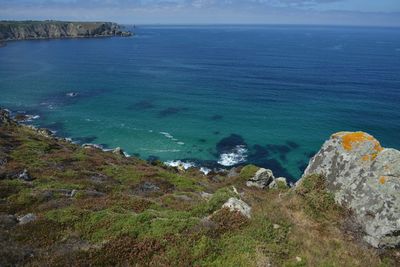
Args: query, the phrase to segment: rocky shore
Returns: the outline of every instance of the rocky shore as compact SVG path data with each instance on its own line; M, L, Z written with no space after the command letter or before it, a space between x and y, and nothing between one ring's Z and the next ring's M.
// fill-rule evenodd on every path
M93 145L80 146L55 136L47 129L37 129L17 122L7 110L0 109L0 266L42 265L59 266L360 266L396 266L400 262L399 237L400 226L399 211L400 151L382 148L377 140L368 134L346 132L334 134L311 160L303 176L294 187L289 187L284 177L275 177L273 171L252 165L236 167L228 171L203 173L195 168L168 167L161 162L147 162L134 157L126 157L122 149L105 151Z
M109 22L73 22L51 21L0 21L0 41L22 40L43 39L75 38L84 38L105 37L120 36L124 37L131 36L131 32L123 30L121 26L115 23Z

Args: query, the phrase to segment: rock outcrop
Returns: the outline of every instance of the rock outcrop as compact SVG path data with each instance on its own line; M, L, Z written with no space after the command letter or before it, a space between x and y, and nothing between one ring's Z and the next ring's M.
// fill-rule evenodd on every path
M282 177L275 178L272 171L273 170L261 168L255 173L255 175L246 182L246 186L251 187L256 187L262 189L267 189L265 188L274 189L284 188L288 187L287 181L286 178Z
M274 177L273 172L269 169L260 168L255 174L255 175L246 182L246 185L249 187L257 187L262 189L268 187L269 184L272 183L275 178Z
M6 40L4 41L15 40L42 39L75 38L86 37L127 36L131 36L133 33L122 30L121 26L115 23L109 22L72 22L50 21L0 21L0 40Z
M324 144L319 152L311 159L303 177L313 174L320 174L325 176L328 190L334 194L337 203L352 210L358 222L362 227L365 233L364 239L374 247L394 247L400 245L400 151L381 147L380 143L371 135L361 132L341 132L333 135Z
M251 218L251 208L248 204L241 200L237 198L232 197L224 204L223 204L222 208L227 208L231 211L234 212L236 211L240 213L244 216L248 218Z

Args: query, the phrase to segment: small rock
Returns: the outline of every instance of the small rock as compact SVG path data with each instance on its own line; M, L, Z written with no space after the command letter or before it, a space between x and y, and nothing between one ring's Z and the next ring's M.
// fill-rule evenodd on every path
M53 134L53 132L48 129L42 128L38 129L37 128L37 133L38 133L42 136L47 137L51 137Z
M17 178L25 181L32 181L33 179L29 174L27 170L25 168L24 171L20 173L19 173Z
M274 178L273 172L271 170L262 168L258 170L255 175L246 182L246 185L249 187L255 187L263 189L273 182Z
M119 155L123 157L125 157L125 153L124 153L123 149L122 149L119 147L115 148L112 152L114 154Z
M239 199L231 197L225 204L223 204L222 208L227 208L231 211L237 211L248 218L252 217L251 216L251 208L248 204L243 201Z
M301 262L302 260L302 258L297 256L296 259L297 262Z
M30 213L28 214L27 214L18 218L18 220L20 225L24 225L29 223L35 221L37 217L35 217L37 216L31 213Z
M281 226L277 224L273 224L273 228L275 229L279 229Z
M70 192L69 196L72 197L74 197L78 192L78 190L74 189Z
M10 112L8 110L4 109L1 109L0 107L0 126L5 125L12 124L13 122L12 118L11 120Z
M275 179L269 184L268 188L269 187L271 189L276 189L289 187L288 186L286 178L282 177L280 177Z
M212 198L213 194L212 194L205 192L201 192L200 194L203 199L208 200Z

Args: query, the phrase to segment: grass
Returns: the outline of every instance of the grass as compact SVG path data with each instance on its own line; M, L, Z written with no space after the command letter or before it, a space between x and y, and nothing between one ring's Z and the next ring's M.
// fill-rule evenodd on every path
M59 266L226 266L333 266L396 266L399 250L377 251L362 244L359 239L345 228L347 212L335 205L333 196L326 191L324 177L315 175L306 177L298 187L291 189L278 184L278 190L259 190L245 187L245 181L253 176L259 168L253 165L243 166L238 177L230 178L222 176L223 182L214 182L196 171L180 172L160 164L151 165L135 158L122 158L111 153L93 149L83 149L77 146L36 135L32 130L17 126L0 129L0 154L11 160L0 170L5 173L14 173L26 168L36 180L28 183L17 179L0 180L0 211L9 214L22 215L33 211L38 219L34 222L4 230L0 226L0 245L11 249L1 252L0 265L21 265L40 266L44 265ZM252 207L252 219L220 207L231 197L240 198ZM153 183L161 189L156 194L141 194L137 188L145 182ZM33 252L34 257L25 257L23 253L27 247ZM62 192L77 189L79 193L73 197ZM211 193L210 199L203 198L202 192ZM102 194L89 195L85 192L97 192ZM235 186L240 195L234 192L231 186Z

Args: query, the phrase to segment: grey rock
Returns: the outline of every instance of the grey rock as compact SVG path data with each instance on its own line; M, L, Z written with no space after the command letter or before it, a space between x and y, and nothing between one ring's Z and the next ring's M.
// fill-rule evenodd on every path
M28 214L27 214L18 218L19 223L20 225L24 225L34 221L37 219L36 215L32 214L34 213L30 213Z
M203 199L208 200L212 198L213 194L212 194L205 192L201 192L200 194Z
M268 169L260 168L253 177L249 179L246 183L247 186L250 187L255 187L263 189L269 186L270 183L275 179L272 171Z
M32 181L33 179L29 174L27 170L25 169L20 173L18 174L17 178L25 181Z
M268 187L271 189L278 189L280 187L288 187L288 184L286 178L282 177L277 177L279 178L274 179L269 185Z
M329 140L325 142L320 151L311 159L303 177L313 174L322 174L326 179L328 190L334 194L336 203L352 210L365 235L364 239L374 247L394 247L400 245L400 151L393 149L384 149L375 138L368 134L361 132L341 132L331 136Z
M119 147L115 148L112 152L114 154L119 155L123 157L125 157L125 155L124 150Z
M251 208L248 204L241 200L237 198L233 198L232 196L227 202L223 204L222 208L227 208L231 211L237 211L241 213L244 216L248 218L251 218Z

